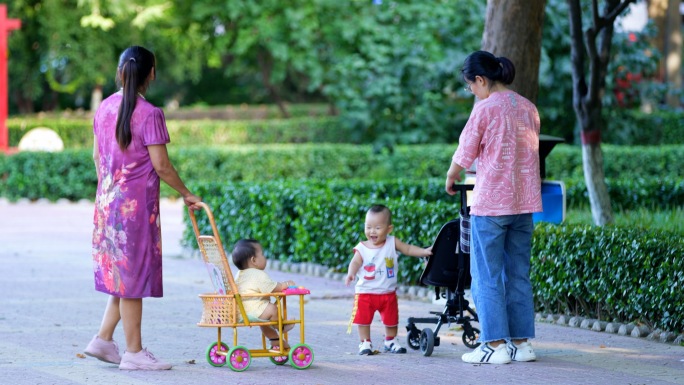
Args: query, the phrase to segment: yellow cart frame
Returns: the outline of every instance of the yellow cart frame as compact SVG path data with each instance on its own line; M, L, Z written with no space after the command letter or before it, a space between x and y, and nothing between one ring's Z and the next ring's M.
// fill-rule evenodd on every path
M226 292L225 294L215 293L199 294L203 304L203 311L198 327L217 327L217 340L208 347L206 354L208 362L214 366L222 366L226 364L234 371L244 371L250 366L252 357L269 357L274 364L282 365L289 361L296 369L305 369L312 365L314 357L313 350L305 342L304 294L269 293L265 294L239 294L211 209L204 203L197 203L205 212L211 227L211 234L202 235L194 211L188 208L188 212L204 263L214 265L220 273ZM262 348L249 349L239 344L238 335L239 327L272 326L279 332L278 349L268 349L266 337L262 335ZM245 314L242 297L274 297L278 312L278 319L274 321L252 320ZM288 341L288 333L283 331L284 326L289 324L299 325L300 342L287 349L283 347L283 341ZM287 296L299 296L299 319L288 319ZM233 328L233 346L231 349L222 339L222 328Z

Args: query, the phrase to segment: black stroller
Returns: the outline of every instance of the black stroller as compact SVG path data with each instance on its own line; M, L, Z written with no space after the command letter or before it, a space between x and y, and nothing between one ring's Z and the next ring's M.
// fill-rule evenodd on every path
M446 298L446 306L442 312L430 312L434 317L423 318L409 317L407 327L407 345L414 350L420 349L424 356L431 356L434 346L440 346L440 339L437 335L442 325L454 323L462 325L463 329L462 341L468 348L475 348L481 345L478 341L480 330L471 325L471 321L478 322L477 315L464 297L466 287L470 286L472 280L470 274L470 217L466 191L473 189L473 185L457 184L453 187L460 192L461 202L460 219L451 220L442 227L438 234L432 250L433 254L429 259L420 279L421 284L434 286L437 299ZM422 323L436 324L434 331L429 328L419 329L415 326ZM446 293L441 292L441 288L446 288Z

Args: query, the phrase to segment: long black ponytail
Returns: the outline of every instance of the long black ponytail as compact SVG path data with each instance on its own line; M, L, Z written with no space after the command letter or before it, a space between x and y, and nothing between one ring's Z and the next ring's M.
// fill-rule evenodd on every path
M155 58L153 53L143 47L137 46L133 46L126 49L120 56L117 73L117 78L122 88L123 97L118 112L116 126L116 139L122 151L126 149L130 144L132 140L130 125L131 118L136 105L138 93L145 90L148 85L147 81L151 72L155 66Z
M465 60L461 71L464 79L470 82L474 81L476 76L483 76L493 81L497 81L507 85L511 84L515 77L515 65L507 58L502 56L498 58L488 51L477 51L470 54Z

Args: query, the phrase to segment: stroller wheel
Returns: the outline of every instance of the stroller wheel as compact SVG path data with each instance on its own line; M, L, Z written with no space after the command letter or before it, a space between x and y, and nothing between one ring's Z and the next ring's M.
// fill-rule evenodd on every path
M314 359L314 355L313 351L309 345L303 344L297 344L290 349L289 356L290 361L292 366L296 369L304 369L309 368L312 364Z
M237 372L241 372L246 370L250 366L251 362L251 355L248 349L242 346L236 346L229 350L228 355L228 362L230 369Z
M409 329L407 336L407 344L410 348L414 350L418 350L420 347L420 342L421 334L419 330L414 326L413 328Z
M227 359L226 357L229 350L229 346L222 342L220 348L217 342L214 342L207 348L206 355L207 360L211 366L219 367L225 365ZM217 352L222 352L222 354Z
M480 334L480 330L476 328L467 328L470 330L464 330L462 337L462 340L465 346L466 346L473 349L478 347L481 343L477 342L478 339Z
M432 330L428 328L422 330L420 338L420 350L424 356L429 356L432 354L434 347L434 334Z

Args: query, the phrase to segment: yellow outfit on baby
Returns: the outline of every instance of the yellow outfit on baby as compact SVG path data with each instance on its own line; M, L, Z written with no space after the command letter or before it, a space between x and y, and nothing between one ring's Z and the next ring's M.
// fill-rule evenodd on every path
M262 270L254 268L249 268L238 272L236 283L238 287L238 291L241 295L250 294L263 294L272 293L278 283L272 280L268 274ZM271 301L271 297L242 297L243 306L248 317L256 319L263 313L267 306Z

